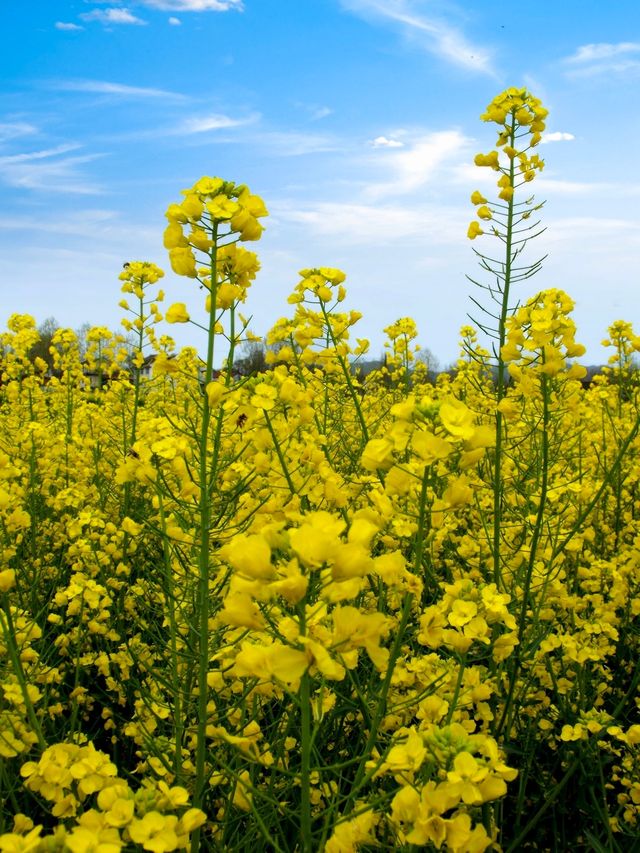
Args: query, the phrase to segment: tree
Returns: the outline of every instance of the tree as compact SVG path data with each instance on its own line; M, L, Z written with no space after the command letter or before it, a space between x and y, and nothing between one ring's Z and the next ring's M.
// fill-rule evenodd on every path
M31 349L29 353L29 357L33 362L38 357L47 363L49 373L53 370L53 358L50 352L50 349L55 332L60 328L59 324L54 317L47 317L38 327L39 340Z
M244 341L239 348L243 355L234 361L234 369L240 374L244 376L250 376L265 372L268 368L266 360L266 355L267 349L264 341Z
M78 339L78 346L81 359L85 358L88 346L87 335L92 327L91 323L85 322L79 328L75 330L76 335Z
M434 378L440 371L440 363L438 359L429 348L424 347L415 354L415 361L425 365L430 378Z

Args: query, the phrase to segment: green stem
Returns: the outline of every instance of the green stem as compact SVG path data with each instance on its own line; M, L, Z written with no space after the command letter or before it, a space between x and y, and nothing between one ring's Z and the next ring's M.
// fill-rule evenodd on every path
M292 496L296 494L295 488L292 480L277 437L267 411L265 409L263 412L266 424L274 443L274 447L284 476Z
M546 813L554 804L574 774L580 766L581 760L579 755L568 769L560 782L546 794L544 802L542 806L527 823L523 829L506 850L505 853L514 853L521 848L522 843Z
M27 682L20 658L20 653L16 643L16 632L8 601L8 594L1 595L2 603L2 608L5 618L0 618L2 626L2 631L14 674L19 684L26 710L28 720L38 739L38 744L41 751L45 751L46 743L28 689Z
M543 402L542 429L542 456L541 467L542 477L536 517L531 543L524 584L522 589L520 611L518 622L518 644L513 655L508 694L500 721L495 732L495 737L499 736L507 721L513 699L516 684L521 667L523 651L522 646L527 625L527 611L529 604L532 580L539 542L541 537L547 498L549 469L549 425L550 419L548 378L544 373L541 377L541 386Z
M509 302L512 266L514 203L513 196L508 200L505 242L505 267L501 309L498 331L499 336L497 358L497 383L496 394L498 405L506 393L506 370L502 352L506 339L506 322L509 310ZM495 422L496 429L495 438L495 456L493 486L494 503L493 520L493 567L494 581L499 589L502 584L501 553L500 542L502 519L502 501L503 493L502 470L503 440L503 417L500 411L496 409ZM512 188L515 184L515 161L510 157L509 166L509 184ZM513 147L515 142L515 114L512 110L509 145Z
M171 660L172 695L174 700L173 715L174 741L174 761L173 766L177 785L182 785L182 743L184 728L182 713L181 688L179 678L179 659L177 643L177 630L175 600L169 538L166 531L166 520L162 492L159 488L157 493L162 539L163 556L165 572L165 596L168 608L169 631L170 635L169 641Z
M425 539L426 515L426 501L431 469L430 466L425 466L421 487L419 509L418 528L416 535L414 547L415 548L414 557L414 573L419 576L422 567Z
M212 228L212 246L210 252L210 305L205 378L205 392L202 396L202 419L200 435L199 520L198 581L195 623L198 647L196 756L193 807L202 808L206 783L205 761L206 756L207 698L207 679L209 663L209 642L208 621L209 617L210 537L210 522L209 473L207 463L208 440L211 412L206 387L212 379L216 321L218 226L215 222ZM199 826L193 833L191 841L191 853L199 853L201 830Z
M365 775L366 764L370 757L371 752L377 740L379 728L387 708L387 698L396 662L400 653L405 637L405 632L411 612L411 607L413 600L413 595L409 592L404 598L402 614L396 633L394 642L390 652L387 668L376 708L372 716L371 724L368 736L350 792L345 799L343 814L347 814L350 805L358 795L359 791L375 772L375 768Z
M466 667L466 655L463 655L461 659L453 695L451 701L446 720L446 726L451 723L457 704L462 684L464 674Z
M307 670L302 678L300 688L301 722L301 771L300 775L301 795L301 841L303 853L312 853L311 798L311 713L310 690L310 678Z
M323 302L321 302L321 307L329 336L334 347L346 381L349 392L355 408L357 418L360 425L364 443L368 442L369 438L369 434L360 403L352 380L351 373L344 357L337 354L337 348L338 344L332 329L329 315Z

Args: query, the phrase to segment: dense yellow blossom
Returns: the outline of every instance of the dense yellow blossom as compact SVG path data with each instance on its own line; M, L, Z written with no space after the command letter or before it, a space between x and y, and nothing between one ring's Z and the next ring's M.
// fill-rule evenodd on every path
M267 207L245 185L203 176L168 207L164 241L173 271L193 280L202 313L192 321L207 331L205 358L189 347L180 351L161 325L191 321L185 302L162 308L161 268L133 260L120 273L123 322L135 345L101 326L90 331L84 356L76 333L60 329L52 339L52 371L30 356L39 336L33 316L14 314L0 337L0 721L2 851L255 850L351 853L364 849L476 851L557 846L556 829L569 847L632 849L640 818L640 727L638 723L640 451L637 377L632 358L640 346L631 324L617 319L608 329L609 365L587 388L570 296L556 287L522 297L516 309L507 300L492 354L467 324L456 369L432 380L417 358L419 330L413 317L388 318L385 364L365 377L358 370L369 343L355 330L362 314L347 307L346 273L332 266L305 267L293 287L289 312L268 331L267 370L239 377L237 349L257 339L241 311L260 267L257 255L238 244L259 239ZM524 220L539 207L521 192L544 166L534 149L545 129L546 109L526 89L509 89L492 101L482 118L499 126L496 148L474 160L497 173L496 202L476 191L470 196L489 238L504 238L509 211ZM485 233L475 220L469 238Z

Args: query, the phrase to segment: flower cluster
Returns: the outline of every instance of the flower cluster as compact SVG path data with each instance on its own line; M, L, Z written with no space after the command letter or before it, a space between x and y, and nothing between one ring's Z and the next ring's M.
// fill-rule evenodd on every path
M77 335L62 329L53 338L52 370L32 356L39 333L30 315L12 315L0 341L0 721L1 851L258 850L347 853L373 848L407 851L418 846L460 852L557 846L632 849L640 819L640 733L638 725L640 448L637 386L632 358L639 344L629 323L611 325L612 364L587 388L568 295L554 288L510 305L514 223L535 209L510 195L542 166L530 152L544 127L545 109L524 90L509 90L491 104L484 118L499 123L499 149L478 159L500 173L500 200L494 204L474 191L479 221L504 236L508 262L496 261L497 329L491 350L482 347L478 330L465 325L457 368L433 379L415 367L418 327L409 316L387 324L387 363L364 378L359 372L368 341L351 337L361 315L347 306L346 275L332 266L303 269L289 300L290 312L269 331L261 370L239 372L235 347L253 337L240 311L260 264L240 243L259 238L266 208L244 185L203 177L168 209L165 237L172 269L203 288L202 321L180 301L161 314L160 268L135 260L121 274L129 343L102 326L90 330L84 361ZM205 359L160 332L164 323L191 323L206 335ZM145 347L156 353L153 375L143 375Z
M490 168L500 174L497 182L499 202L491 204L478 189L471 194L471 204L479 205L476 214L480 221L494 221L493 229L494 233L506 224L505 218L513 208L515 190L533 180L537 171L542 171L545 162L536 154L528 154L541 140L548 110L542 106L541 102L525 89L510 88L493 99L481 117L483 121L496 123L499 128L497 146L507 158L501 161L499 150L494 150L486 154L479 153L474 160L476 166ZM474 220L469 227L467 235L471 240L485 233L479 222ZM526 210L520 215L528 219L532 210Z

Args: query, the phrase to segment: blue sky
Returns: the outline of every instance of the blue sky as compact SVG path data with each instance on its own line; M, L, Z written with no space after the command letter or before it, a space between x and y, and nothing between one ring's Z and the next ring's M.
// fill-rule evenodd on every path
M547 228L528 256L549 255L542 272L517 291L522 299L545 287L563 287L576 301L577 338L588 346L587 363L606 357L599 343L611 321L625 319L640 325L637 296L640 225L637 154L640 131L640 9L635 0L540 2L528 4L409 0L33 0L3 0L0 10L4 33L0 103L0 321L17 311L75 328L85 322L119 327L119 273L125 260L152 260L164 268L167 301L184 301L196 315L202 297L193 281L173 277L162 242L165 208L205 173L241 182L264 197L271 214L257 249L263 266L246 305L258 335L292 309L285 303L301 267L338 266L347 272L348 306L364 312L357 335L371 338L374 356L382 350L382 328L403 315L416 318L421 341L446 364L456 358L458 331L471 307L465 274L476 275L476 262L465 232L474 212L468 198L473 189L490 190L496 174L473 166L474 154L494 148L494 127L478 120L491 98L509 85L526 86L550 109L543 175L531 185L537 200L547 200L542 219ZM200 344L194 330L169 327L180 344Z

